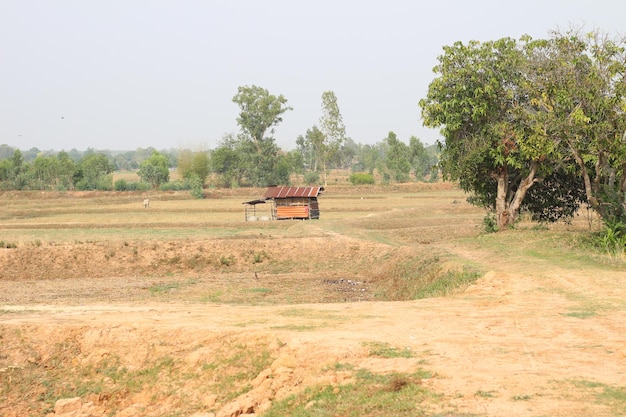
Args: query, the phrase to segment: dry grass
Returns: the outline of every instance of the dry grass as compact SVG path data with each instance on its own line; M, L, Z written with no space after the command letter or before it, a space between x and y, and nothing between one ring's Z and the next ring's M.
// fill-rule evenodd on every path
M172 300L258 304L268 304L351 301L411 297L404 287L393 284L407 272L396 267L404 257L419 258L426 252L432 255L431 244L477 233L482 212L465 203L463 193L449 184L408 184L394 187L329 187L321 196L322 218L314 221L244 222L242 202L262 196L263 189L210 190L210 199L195 200L185 192L3 193L0 197L4 206L1 231L3 240L18 247L5 252L0 278L0 301L11 304L44 300L59 302L83 303L105 299L109 301ZM144 209L141 201L148 195L152 206ZM27 291L11 283L29 282ZM162 291L153 290L164 285Z

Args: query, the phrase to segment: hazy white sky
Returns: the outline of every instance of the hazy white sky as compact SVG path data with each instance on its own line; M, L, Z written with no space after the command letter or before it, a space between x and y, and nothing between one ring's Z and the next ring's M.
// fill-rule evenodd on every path
M501 0L444 0L420 1L320 0L304 2L283 0L0 0L0 142L23 149L36 147L42 150L98 149L133 150L139 147L172 148L214 148L225 133L236 132L237 105L231 101L239 86L256 84L276 95L283 94L294 109L287 113L274 134L280 147L287 150L295 148L295 140L320 119L322 92L335 91L348 135L359 143L378 143L392 130L406 143L412 134L431 144L438 138L438 132L422 127L418 102L425 94L442 47L458 40L490 40L527 34L536 38L547 37L549 30L574 26L626 34L626 2L622 0L529 0L512 2Z

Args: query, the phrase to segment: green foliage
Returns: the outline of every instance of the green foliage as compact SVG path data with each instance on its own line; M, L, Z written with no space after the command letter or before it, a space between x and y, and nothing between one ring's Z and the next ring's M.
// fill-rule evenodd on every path
M274 184L279 185L283 185L287 186L291 184L290 176L292 172L292 167L290 166L289 159L281 155L278 159L277 163L274 169L274 176L275 180L272 185Z
M350 416L388 416L405 417L424 415L425 411L418 405L427 400L436 400L439 396L425 389L421 383L421 379L432 377L430 373L422 371L407 374L401 373L395 373L378 374L362 369L354 373L354 382L343 385L339 388L332 386L318 386L310 387L299 393L274 402L271 408L262 415L266 417L282 416L315 417Z
M483 230L487 233L494 233L498 231L498 227L497 220L494 214L492 213L488 213L483 219Z
M569 222L576 214L580 207L586 200L584 185L581 177L562 169L558 169L551 172L544 176L541 181L536 184L528 191L527 198L522 205L521 208L531 213L533 219L543 223L553 223L559 221Z
M410 158L410 149L406 144L399 140L394 132L389 132L388 136L385 140L388 146L388 150L385 156L384 162L389 174L389 178L397 182L403 183L408 181L411 169Z
M128 181L122 178L115 181L114 186L114 191L146 191L152 188L150 184L143 182Z
M115 181L114 186L114 190L117 191L127 191L128 189L128 184L126 180L122 178Z
M306 172L304 175L303 179L306 185L319 185L320 183L320 176L318 172L314 172L310 171L312 172Z
M224 138L216 149L211 153L211 171L217 174L220 181L218 185L227 188L241 185L242 179L244 177L246 169L245 164L245 157L239 149L240 140L231 135L224 137Z
M619 220L614 219L612 220L606 220L604 224L604 229L603 233L599 238L602 246L607 253L613 256L618 256L623 255L626 250L626 224Z
M77 170L74 177L76 188L80 190L111 190L112 186L112 177L111 173L114 171L114 167L106 155L99 153L92 153L87 155L79 162Z
M182 178L186 180L195 175L204 183L206 180L211 170L210 164L209 153L205 151L195 152L184 150L179 153L178 160L178 165L177 169Z
M550 40L532 40L528 35L518 41L508 38L483 43L472 41L466 45L460 42L446 47L435 70L439 76L430 84L427 96L419 102L426 125L440 128L446 144L442 148L441 168L446 177L460 182L461 187L472 195L471 202L495 210L498 222L513 223L523 203L541 221L568 220L583 201L588 202L604 219L611 216L604 193L607 187L623 196L626 185L626 142L622 140L626 126L624 115L626 53L623 45L598 32L584 37L571 30L566 34L555 33Z
M278 123L281 113L275 114L277 103L283 103L280 99L273 96L266 97L259 92L259 94L245 94L243 98L235 96L239 100L276 100L275 104L251 102L241 102L242 110L239 121L242 128L242 133L236 136L232 135L225 136L219 146L211 155L211 170L219 176L219 186L234 187L244 185L249 185L261 187L278 184L289 184L290 175L293 170L289 159L279 154L279 149L273 137L256 137L252 134L265 134L266 130ZM253 122L260 123L269 123L268 115L263 116L247 114L251 111L258 112L268 106L272 109L265 109L276 117L269 125L259 126L248 125ZM289 109L281 107L283 112Z
M436 145L432 145L427 147L415 136L411 136L409 142L409 157L411 166L414 171L417 180L423 180L429 175L429 181L436 180L436 168L438 161ZM433 171L435 175L433 176Z
M194 198L199 199L203 199L204 197L203 183L200 177L194 174L188 178L188 182L191 188L190 189L190 193Z
M346 138L346 133L344 124L335 93L332 91L327 91L322 94L322 115L320 118L320 127L319 131L321 134L314 148L320 163L320 169L323 175L324 181L324 185L327 185L327 181L328 171L332 161L337 159L340 149Z
M166 156L163 155L156 151L155 150L149 158L141 162L138 173L139 177L145 182L151 184L154 189L157 189L161 184L169 181L169 161Z
M413 357L413 351L409 348L400 348L389 345L389 343L385 342L364 342L363 346L367 348L369 356L375 357L388 358L409 358Z
M375 183L375 180L373 175L372 174L364 173L354 173L350 175L349 180L352 185L363 185L365 184L370 185Z
M237 119L238 124L242 130L253 142L257 148L259 154L261 151L261 144L266 138L266 133L274 134L273 128L282 122L282 115L286 112L293 109L287 103L287 99L282 95L277 96L271 95L267 89L266 89L254 85L238 87L238 93L233 97L232 101L240 107L240 113Z

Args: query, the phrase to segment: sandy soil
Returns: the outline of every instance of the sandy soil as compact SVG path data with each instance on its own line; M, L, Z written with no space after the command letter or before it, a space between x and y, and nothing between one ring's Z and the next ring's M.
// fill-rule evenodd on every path
M25 296L9 298L8 291L28 292L29 281L3 281L3 302L0 325L4 332L0 360L4 366L0 378L6 384L10 377L9 365L19 366L34 360L45 362L47 348L70 337L79 342L81 351L76 355L77 366L95 362L112 353L121 356L131 368L148 356L163 352L195 363L202 360L206 347L228 338L271 346L276 355L293 359L292 370L271 393L273 400L318 383L341 383L341 375L327 371L329 365L339 362L378 372L413 372L420 367L434 374L422 383L443 398L420 406L429 413L453 416L599 416L626 415L606 402L594 402L594 388L582 389L577 382L589 381L605 386L625 387L626 380L626 273L585 274L551 267L536 273L518 273L520 264L489 259L488 254L461 248L447 247L469 260L478 260L492 270L461 293L451 297L401 302L373 302L309 303L294 305L236 306L215 302L156 301L152 299L103 299L96 291L88 301L76 302L76 298L49 300L43 305ZM145 394L127 399L115 415L168 415L168 405L151 403ZM389 359L371 357L364 346L365 342L381 342L411 350L414 357ZM38 352L36 360L28 356L8 334L18 327ZM103 415L107 412L105 399L75 412L74 416ZM22 409L18 401L0 404L0 416L19 416ZM207 404L207 410L213 410L218 416L239 414L231 404ZM594 311L589 317L580 317L587 310ZM252 384L262 385L263 377Z

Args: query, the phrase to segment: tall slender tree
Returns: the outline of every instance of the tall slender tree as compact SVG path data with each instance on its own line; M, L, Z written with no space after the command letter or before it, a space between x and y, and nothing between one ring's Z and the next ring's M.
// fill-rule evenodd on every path
M277 183L276 167L279 160L278 153L279 149L272 136L274 129L282 120L282 115L293 108L287 105L287 100L283 95L275 96L270 94L268 90L254 85L250 86L239 87L238 92L233 98L233 102L239 105L240 111L237 121L242 131L237 147L242 153L247 170L246 175L249 181L256 186L265 186Z
M320 125L319 129L323 136L323 138L316 151L324 179L324 185L327 185L327 179L330 164L338 155L342 145L346 139L346 131L335 93L332 91L327 91L322 94L322 115L320 119Z

